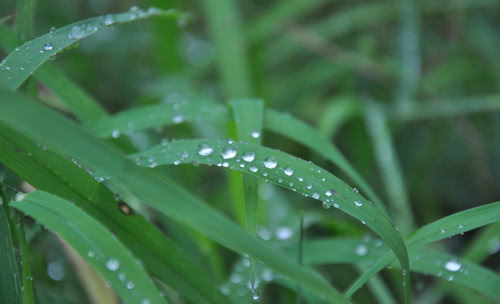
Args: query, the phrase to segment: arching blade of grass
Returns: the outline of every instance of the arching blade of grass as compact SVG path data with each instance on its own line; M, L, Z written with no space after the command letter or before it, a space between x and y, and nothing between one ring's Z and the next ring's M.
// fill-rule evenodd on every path
M440 277L444 280L452 281L476 290L494 298L498 298L500 293L497 287L500 281L500 276L485 268L465 259L460 259L443 252L424 246L424 247L410 249L410 261L411 271ZM311 241L305 243L304 253L305 263L310 265L335 264L354 264L369 265L377 260L386 249L380 240L369 240L365 241L358 239L345 238L347 239L326 239ZM399 267L398 263L394 262L391 267ZM330 253L335 251L335 255Z
M246 99L235 99L230 101L237 130L237 140L259 145L261 144L261 137L263 125L263 114L264 106L262 100ZM258 187L258 179L252 176L244 175L243 180L246 220L246 227L249 234L256 237L257 235L257 230L259 210ZM255 276L255 260L253 256L250 256L250 281L252 293L258 296L255 292L256 285ZM231 158L233 150L229 149L225 153L224 158Z
M163 10L151 8L145 11L138 9L132 9L128 12L118 14L96 17L85 20L68 25L29 41L24 44L10 53L0 65L0 85L6 88L13 90L17 89L37 68L50 58L67 47L93 34L102 29L113 25L146 18L153 16L166 16L179 17L183 14L174 10Z
M323 4L326 0L312 0L308 1L294 0L293 1L279 2L265 11L253 20L252 19L246 27L247 39L252 43L257 43L275 34L279 31L284 24L295 18L305 14Z
M375 204L380 211L387 215L386 208L369 185L356 171L342 154L334 145L330 144L329 140L320 135L318 131L299 120L287 115L268 109L265 113L265 128L284 136L291 138L300 143L301 143L315 151L336 165L360 187Z
M120 212L119 206L112 194L101 184L70 160L29 140L20 134L0 125L0 161L39 190L47 191L65 199L70 200L115 233L118 238L132 251L135 256L142 257L145 267L157 278L167 284L183 296L196 303L228 303L227 298L223 297L214 285L206 272L195 265L184 255L170 239L140 216L127 216Z
M405 243L410 250L417 247L449 237L469 231L495 222L500 221L500 201L482 206L473 208L454 214L422 227L410 235ZM362 275L354 282L346 293L347 295L351 295L362 286L369 279L374 275L393 262L395 258L392 252L387 252L371 266L369 270Z
M20 95L0 90L0 122L24 134L28 134L38 139L49 149L53 149L76 160L84 167L91 172L96 179L103 182L128 202L139 201L150 205L173 219L186 225L226 247L237 252L253 255L270 267L288 277L313 292L331 302L340 303L350 302L342 296L312 269L299 266L292 260L273 250L262 242L249 236L240 228L218 213L211 207L201 201L176 184L165 177L160 178L152 172L138 167L124 157L113 148L106 144L97 140L69 119L41 105L30 101ZM391 228L394 234L400 236ZM404 247L397 249L402 249L404 254Z
M358 102L357 97L353 96L341 96L333 99L329 102L322 115L318 124L318 128L322 135L326 138L330 138L336 134L344 122L359 112L358 106Z
M45 192L35 191L25 196L23 200L10 203L11 206L32 217L62 237L90 264L103 276L126 303L167 303L153 283L151 279L140 265L139 260L102 225L88 214L70 202Z
M207 103L200 101L192 101L185 104L165 104L133 109L115 115L110 118L102 119L88 126L91 132L97 136L110 136L114 132L119 134L174 123L174 117L182 117L184 121L189 122L208 123L216 121L220 122L229 120L229 111L223 105ZM356 171L334 145L330 144L329 140L320 135L318 131L301 121L273 110L267 109L264 113L264 128L297 141L317 152L340 168L359 186L384 214L388 214L385 207L373 190Z
M398 257L404 268L408 271L408 261L405 247L400 236L385 216L381 214L375 206L346 184L328 172L310 163L282 152L260 146L238 142L231 144L222 141L202 139L198 140L179 140L171 143L166 146L160 146L130 156L138 164L144 166L150 166L153 161L155 165L181 163L200 163L210 165L216 165L241 171L261 178L273 183L324 202L326 207L333 206L347 213L363 222L380 236L388 244ZM228 146L238 152L233 158L225 159L220 156ZM265 164L270 160L274 164L270 167ZM407 284L410 278L406 276Z
M385 115L381 107L373 102L367 101L364 105L366 129L371 138L375 156L385 187L387 193L393 209L396 226L400 229L405 236L409 233L414 230L414 226L413 215L411 210L407 192L400 166L388 127Z
M498 252L500 247L500 223L496 223L487 227L477 236L471 241L473 243L469 246L468 246L462 256L464 258L473 261L481 261L491 254Z
M195 100L187 103L171 103L135 108L115 115L109 118L102 119L87 125L90 131L97 136L103 137L107 137L119 134L125 134L129 132L138 131L162 125L176 124L184 122L204 123L208 124L221 121L228 121L230 116L228 109L221 104L211 102L202 100Z

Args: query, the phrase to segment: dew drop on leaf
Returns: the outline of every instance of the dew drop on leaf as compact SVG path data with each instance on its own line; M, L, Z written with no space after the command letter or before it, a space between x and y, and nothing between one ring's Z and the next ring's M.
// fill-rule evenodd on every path
M461 269L462 265L459 262L451 260L445 264L445 268L449 271L455 272Z
M251 133L251 137L256 139L260 137L260 133L257 131L252 131Z
M112 257L107 259L105 264L106 268L107 268L111 271L116 271L118 270L120 266L120 262L116 258L112 258Z
M354 204L358 207L364 206L363 205L363 203L361 201L357 200L355 200Z
M292 176L294 173L294 169L290 167L286 167L284 170L284 173L288 176Z
M357 256L364 256L366 255L368 250L366 246L362 244L361 244L356 247L355 252Z
M258 170L258 168L254 166L252 166L249 168L251 172L256 173Z
M252 162L255 158L255 153L253 152L245 152L243 156L242 157L243 160L247 162Z
M263 163L266 168L272 169L276 168L277 164L277 162L275 158L273 157L267 157L264 161Z
M207 156L213 153L213 148L207 144L200 144L199 148L198 149L198 154L202 156Z
M223 149L221 154L224 160L225 159L230 159L234 158L237 154L237 152L233 147L229 146L228 146Z
M277 238L281 240L285 240L289 238L293 235L293 232L291 228L287 227L281 227L277 229L276 234Z

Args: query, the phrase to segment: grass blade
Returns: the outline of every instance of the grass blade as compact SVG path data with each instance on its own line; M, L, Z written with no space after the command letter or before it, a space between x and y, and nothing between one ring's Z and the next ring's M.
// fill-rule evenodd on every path
M410 235L405 243L410 251L413 248L437 241L478 228L492 223L500 221L500 201L482 206L473 208L460 212L454 214L427 225L420 228ZM356 282L354 282L346 293L350 296L365 283L369 279L385 267L393 262L395 258L391 252L387 252L371 266L369 270L362 275Z
M15 229L12 224L7 211L8 206L6 201L7 197L3 185L0 185L1 197L0 197L2 204L0 207L0 249L0 267L3 271L0 271L0 303L21 303L22 296L21 295L21 284L20 280L22 277L17 264L17 260L14 246L12 229Z
M455 282L476 290L497 299L500 293L497 287L500 281L500 276L487 269L465 259L460 259L443 252L425 246L420 248L414 248L410 249L411 271L432 275L446 280ZM347 263L367 266L376 261L385 250L385 245L381 245L380 240L373 240L365 241L358 239L345 238L347 239L327 239L311 241L305 243L305 263L310 265L331 264L342 264ZM399 267L399 263L393 263L391 267ZM333 250L336 254L330 254Z
M71 203L48 193L39 191L35 191L26 195L23 200L10 203L11 206L32 217L58 234L63 238L90 264L103 276L126 303L166 303L155 286L138 261L127 248L123 245L103 226L97 221L82 210Z
M401 170L392 141L386 118L380 106L372 102L366 102L364 106L365 112L365 117L366 129L371 138L375 156L384 184L387 193L394 212L395 224L401 231L404 236L414 230L413 214L411 210L407 192L403 179Z
M59 114L38 104L31 102L17 94L6 92L0 92L0 121L16 130L37 138L50 149L54 149L76 160L91 172L95 178L103 182L128 202L140 201L148 204L177 221L185 224L193 229L232 250L253 255L277 271L300 283L306 288L332 302L349 303L333 287L314 271L308 268L299 266L293 261L276 252L260 241L248 236L244 231L208 206L171 181L166 178L159 178L151 172L140 168L134 165L114 149L106 144L99 141L87 133L83 129ZM164 198L168 198L167 204Z
M147 167L151 165L151 159L157 165L165 164L196 163L226 167L244 172L267 180L272 183L284 187L315 199L324 201L327 207L332 205L365 223L385 241L397 255L404 268L408 271L408 262L405 247L400 236L389 221L381 214L375 206L346 184L334 176L320 168L310 163L285 153L256 145L246 143L236 142L230 145L240 156L229 159L222 159L221 154L228 145L225 141L207 140L179 140L164 146L160 146L129 156L140 165ZM276 166L268 169L264 164L265 160L272 157L276 162ZM246 155L250 155L249 162L244 159Z
M226 97L233 98L244 98L252 96L252 86L250 80L249 66L248 66L245 42L241 27L241 18L237 6L241 3L230 0L203 0L202 3L204 8L210 34L215 45L216 53L216 59L218 72L221 79L224 93Z
M140 216L125 216L121 211L112 193L70 160L36 143L30 141L20 134L0 125L2 130L0 138L0 160L11 169L38 189L46 191L72 201L86 212L97 219L116 235L136 256L147 256L143 263L155 277L169 285L179 293L195 303L228 303L226 298L218 291L205 271L192 263L177 247L170 239Z
M238 140L260 145L261 143L263 123L263 114L264 106L262 100L242 99L238 99L230 101L237 130ZM257 231L259 210L258 187L258 179L252 176L243 175L243 180L246 220L246 227L249 234L256 237ZM255 290L256 286L255 275L255 260L253 256L250 256L250 265L251 271L250 280L252 293L258 298ZM230 153L234 152L229 148ZM226 154L226 157L233 156Z
M337 166L359 186L375 204L380 211L387 215L386 209L382 202L377 196L369 184L363 179L334 145L330 144L328 139L324 138L319 132L305 123L290 116L268 109L265 113L265 128L282 135L291 138L300 143L301 143L315 151L330 161Z
M137 9L133 9L128 12L112 15L96 17L81 21L68 25L29 41L25 43L17 49L10 53L0 65L0 85L11 90L15 90L41 65L51 57L55 55L69 46L91 35L104 28L117 24L129 22L154 16L169 16L178 17L182 15L180 12L173 10L164 11L159 9L152 8L145 11Z
M33 34L33 22L35 11L35 7L36 5L35 0L17 0L17 9L16 26L16 30L18 34L22 40L26 40L31 38Z

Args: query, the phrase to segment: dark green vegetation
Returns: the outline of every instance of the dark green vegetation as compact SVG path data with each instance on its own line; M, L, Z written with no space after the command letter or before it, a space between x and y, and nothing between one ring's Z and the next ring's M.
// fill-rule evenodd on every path
M500 116L500 40L496 30L500 25L499 1L327 1L323 0L251 1L213 0L187 1L57 1L11 0L0 3L0 199L0 304L56 303L197 303L494 303L499 300L500 201Z

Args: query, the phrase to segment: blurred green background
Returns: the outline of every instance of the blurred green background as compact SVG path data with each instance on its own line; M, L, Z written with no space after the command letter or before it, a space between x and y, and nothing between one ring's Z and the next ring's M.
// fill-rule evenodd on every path
M173 8L191 12L191 18L179 21L158 18L106 29L81 42L74 48L57 55L54 61L71 78L113 113L128 108L152 103L180 101L196 95L225 102L232 97L261 97L268 107L290 113L319 128L323 134L331 139L385 200L387 196L370 133L363 116L364 103L368 100L380 104L387 115L394 146L415 218L418 227L455 212L497 200L500 196L500 117L496 111L500 97L500 4L499 0L387 1L332 1L320 0L250 1L228 1L237 14L228 14L224 5L218 8L215 0L162 1L74 0L38 0L34 24L35 37L61 26L93 16L127 11L131 6ZM38 280L37 294L50 303L77 303L82 291L75 287L70 273L62 280ZM215 175L219 179L207 180L215 171L201 168L190 168L179 173L182 184L209 198L225 197L224 187L211 188L222 183L223 175ZM343 179L343 174L307 149L284 138L274 136L264 139L264 145L281 149L307 160L311 160ZM496 101L497 106L469 115L442 115L427 117L424 110L444 105L446 114L479 104L486 100ZM40 252L49 252L47 266L55 261L66 263L61 250L53 250L58 244L49 233L32 245ZM326 223L307 232L311 237L329 233L362 235L362 230L353 230L340 223ZM0 1L0 17L12 16L3 22L13 24L16 3L12 0ZM181 126L163 130L168 138L181 138L200 131ZM450 252L458 254L474 233L461 237L445 242ZM41 85L37 93L39 98L57 106L60 102ZM302 197L287 193L287 198L301 208L308 208ZM65 284L64 298L54 297L54 284ZM498 269L498 255L492 255L483 265ZM39 277L47 274L47 269L34 269ZM7 54L0 51L0 59Z

